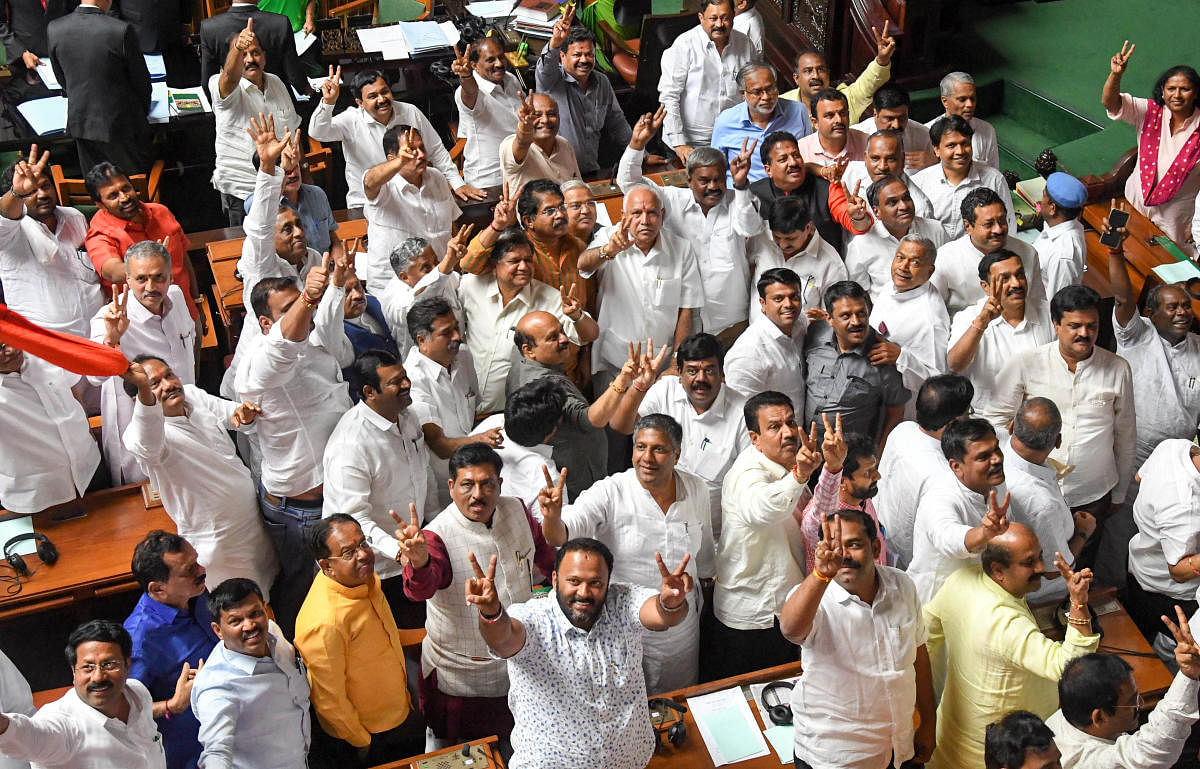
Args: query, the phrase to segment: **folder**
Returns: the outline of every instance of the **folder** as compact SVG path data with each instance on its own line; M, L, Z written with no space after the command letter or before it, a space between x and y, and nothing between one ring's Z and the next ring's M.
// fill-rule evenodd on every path
M44 98L25 101L18 105L17 109L37 135L42 136L64 133L66 129L67 115L67 99L62 96L52 96Z

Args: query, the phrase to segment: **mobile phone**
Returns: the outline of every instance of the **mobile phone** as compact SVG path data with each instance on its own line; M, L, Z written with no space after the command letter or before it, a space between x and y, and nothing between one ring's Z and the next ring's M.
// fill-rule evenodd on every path
M1120 246L1122 241L1122 236L1115 230L1125 227L1128 223L1130 216L1129 212L1114 208L1109 211L1108 219L1110 227L1110 231L1100 237L1099 242L1109 248L1116 248Z

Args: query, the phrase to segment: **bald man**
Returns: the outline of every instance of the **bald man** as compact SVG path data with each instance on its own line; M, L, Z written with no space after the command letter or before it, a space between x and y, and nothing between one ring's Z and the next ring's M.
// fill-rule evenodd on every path
M559 108L553 97L539 93L523 100L517 112L516 133L500 142L500 164L508 194L514 200L527 182L536 179L548 179L559 184L571 178L582 178L573 148L559 133Z

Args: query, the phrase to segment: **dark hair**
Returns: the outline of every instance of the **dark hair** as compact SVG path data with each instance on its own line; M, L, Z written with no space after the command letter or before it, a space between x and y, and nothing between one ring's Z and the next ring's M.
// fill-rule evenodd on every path
M497 452L490 446L481 442L474 442L460 445L450 457L448 467L450 480L456 479L457 473L462 468L488 464L492 466L497 476L501 474L503 467L503 461Z
M882 190L889 185L895 183L901 183L908 191L908 185L904 180L897 176L888 174L873 182L866 190L866 201L873 209L879 205L878 198Z
M566 401L566 394L561 384L553 377L540 377L523 385L509 394L506 400L504 411L504 435L521 446L530 447L543 443L560 421Z
M799 292L801 285L801 279L792 269L784 267L767 269L759 278L756 288L758 294L761 299L765 299L767 288L774 284L782 284L795 287Z
M381 71L373 69L365 69L354 73L350 78L349 84L354 96L355 100L361 100L363 88L373 83L379 79L383 79L386 84L387 80Z
M414 344L418 344L418 336L432 334L434 319L453 313L453 308L445 298L440 296L433 296L420 299L412 305L406 314L406 324L408 332Z
M235 577L224 580L207 596L207 606L212 617L219 625L222 612L233 608L241 604L251 595L256 595L260 601L264 599L262 591L256 582L247 578Z
M334 513L317 521L308 528L308 542L309 550L316 560L331 558L332 554L327 541L330 534L335 524L352 524L361 530L361 525L350 515L343 513Z
M994 205L1003 205L1003 201L995 191L986 187L978 187L968 193L963 199L960 205L960 212L964 220L973 226L977 221L976 209Z
M1168 80L1177 75L1182 75L1190 82L1193 92L1193 97L1200 95L1200 75L1193 67L1186 65L1177 65L1171 67L1161 74L1154 85L1151 98L1160 106L1165 106L1165 101L1163 97L1163 91Z
M1030 397L1018 409L1014 417L1013 435L1032 450L1043 451L1052 449L1061 431L1062 421L1060 411L1053 401L1044 397ZM1041 429L1036 429L1029 423L1041 415L1037 412L1045 413L1046 423Z
M771 406L785 406L795 411L794 405L788 396L778 391L765 391L754 395L748 399L744 406L743 413L745 424L751 432L760 433L760 425L758 419L758 412L763 408Z
M381 389L381 381L377 369L381 367L390 367L401 363L398 357L385 349L373 348L363 352L356 357L351 367L351 388L361 396L366 396L363 391L366 386L370 386L378 393Z
M1095 309L1098 314L1101 298L1096 291L1086 286L1076 284L1067 286L1059 290L1052 299L1050 307L1051 319L1056 324L1060 323L1065 312L1077 312Z
M140 364L152 360L157 361L169 368L169 364L165 360L158 356L150 354L141 354L134 357L131 362ZM137 386L127 380L122 380L122 386L124 391L128 397L132 398L138 396L138 390Z
M143 591L148 591L151 582L167 582L170 577L170 569L163 559L164 554L181 552L187 540L177 534L156 529L151 531L136 545L131 562L131 571Z
M65 651L65 655L70 667L74 669L77 659L77 647L83 643L92 642L111 643L119 645L124 660L128 661L132 653L132 641L130 635L121 624L111 620L103 619L94 619L77 626L69 635Z
M841 508L832 513L826 514L825 521L832 521L835 516L858 522L863 528L869 541L875 542L878 538L878 527L874 519L863 510L855 508ZM824 536L824 527L818 527L818 539L822 540Z
M824 55L819 51L809 46L798 51L795 56L795 67L799 69L799 62L801 58L807 55L812 55L818 57L821 61L827 65L828 63Z
M974 394L974 387L968 378L951 374L935 375L926 380L919 389L915 403L915 415L917 424L923 429L932 432L941 430L953 420L966 414L970 407Z
M415 131L419 137L420 131L413 126L405 124L399 124L388 129L382 137L382 145L385 155L395 155L399 153L400 137L402 134L406 134L411 130Z
M948 115L938 119L929 128L931 141L934 147L939 146L943 136L952 133L957 133L968 139L973 138L974 130L968 121L957 115Z
M966 454L968 444L996 436L995 430L989 422L980 418L970 417L951 421L946 426L940 439L942 451L947 460L962 461Z
M858 299L864 301L869 310L872 305L869 293L856 281L844 280L831 284L824 292L823 300L826 311L832 314L834 303L840 299Z
M681 425L671 416L660 413L651 413L639 417L634 426L633 436L643 430L652 430L664 433L670 440L674 448L678 450L682 448L683 433Z
M585 42L590 43L594 49L597 43L596 37L587 27L576 24L571 27L562 48L564 52L572 45L576 43Z
M1058 691L1062 713L1069 724L1081 729L1092 725L1092 710L1099 709L1112 716L1118 703L1120 686L1128 680L1133 667L1125 660L1116 654L1100 653L1090 653L1068 661L1058 682Z
M540 206L539 195L552 195L562 199L563 195L558 183L542 178L529 181L525 184L521 191L516 204L519 221L524 225L526 217L536 217Z
M809 99L810 114L815 118L817 114L817 104L822 101L839 101L848 107L848 100L845 94L835 88L827 87L820 90Z
M994 540L990 540L985 546L981 554L981 564L984 574L990 576L992 572L992 567L997 565L1003 568L1008 568L1011 564L1011 552L1007 546L1001 542Z
M100 202L100 188L107 185L111 179L118 177L128 177L128 175L117 166L109 161L101 161L87 171L84 180L85 187L92 200L96 202Z
M798 232L808 226L812 219L807 203L799 197L780 197L774 203L768 220L770 231L784 234Z
M580 552L589 553L600 556L604 561L611 576L614 561L612 551L602 542L595 539L583 537L578 537L569 540L560 547L556 555L554 571L557 572L565 555L571 552ZM725 3L730 0L720 0Z
M520 247L526 247L532 251L532 246L525 232L520 227L514 226L506 229L498 236L492 248L488 263L493 266L511 251Z
M978 266L978 274L981 281L986 283L990 281L990 269L992 265L1015 258L1020 259L1019 255L1012 251L1006 248L1001 248L983 256L980 260ZM1024 266L1022 261L1022 271Z
M872 98L872 103L876 113L884 109L895 109L899 107L910 105L911 101L909 92L900 86L892 84L885 84L876 91Z
M1020 710L1009 713L998 721L986 726L985 739L984 764L986 769L1020 769L1024 764L1027 752L1031 750L1039 752L1049 749L1054 743L1054 734L1037 715L1027 711Z
M864 461L868 458L877 456L877 443L866 435L854 432L848 432L843 435L847 448L847 454L842 467L843 479L857 472Z
M301 290L296 281L297 279L279 276L261 278L254 286L251 292L251 306L256 316L271 319L271 312L269 304L269 298L271 294L289 289Z
M499 46L502 56L506 48L505 42L493 29L488 29L483 35L467 35L464 30L463 38L470 38L465 41L470 43L471 47L469 54L469 60L473 63L478 61L481 46L489 42Z
M791 143L798 146L797 138L791 133L786 131L773 131L764 137L759 148L760 158L761 162L765 165L770 161L770 154L775 145L782 143Z
M724 360L724 350L719 340L711 334L700 332L686 337L680 344L676 351L675 360L678 368L682 370L685 361L699 361L713 358L717 360L719 368L723 370Z
M1173 289L1179 291L1188 302L1190 298L1184 286L1178 283L1156 283L1147 293L1144 306L1146 311L1152 315L1160 309L1162 301L1162 293L1169 289Z

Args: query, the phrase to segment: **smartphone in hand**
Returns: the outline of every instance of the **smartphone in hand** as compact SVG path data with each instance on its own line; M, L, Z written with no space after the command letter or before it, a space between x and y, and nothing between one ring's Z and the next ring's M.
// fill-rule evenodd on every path
M1109 213L1108 218L1110 229L1108 233L1102 235L1099 240L1101 244L1109 248L1116 248L1120 246L1122 241L1122 236L1116 230L1127 226L1130 216L1129 212L1115 208L1112 208Z

